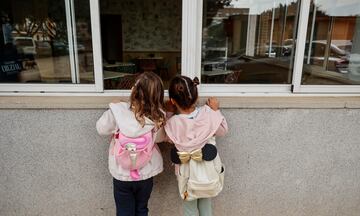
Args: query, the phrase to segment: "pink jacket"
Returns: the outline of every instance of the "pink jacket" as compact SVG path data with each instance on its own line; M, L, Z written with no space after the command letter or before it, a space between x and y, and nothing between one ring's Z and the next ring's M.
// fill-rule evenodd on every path
M198 114L192 118L189 118L180 114L172 116L166 123L164 128L169 139L174 143L176 147L179 151L183 151L190 152L196 149L200 149L207 143L215 144L214 136L223 136L227 133L228 129L227 123L224 117L219 110L215 111L205 104L204 106L198 108Z

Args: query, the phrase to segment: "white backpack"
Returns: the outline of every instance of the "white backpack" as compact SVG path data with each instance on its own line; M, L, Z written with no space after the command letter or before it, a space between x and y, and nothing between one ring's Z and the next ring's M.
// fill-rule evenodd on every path
M179 192L182 199L189 201L200 198L204 198L215 197L222 191L224 183L224 174L225 170L222 164L219 156L217 155L214 160L209 161L201 160L203 161L198 161L190 159L188 163L177 165L179 167L176 171L178 182Z

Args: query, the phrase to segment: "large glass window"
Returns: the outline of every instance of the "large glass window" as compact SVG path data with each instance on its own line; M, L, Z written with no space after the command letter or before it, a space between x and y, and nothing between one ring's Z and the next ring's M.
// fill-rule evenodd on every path
M106 89L127 89L131 88L137 75L145 71L151 71L157 73L162 79L167 88L169 80L177 74L181 74L181 22L182 12L181 8L182 4L181 0L120 0L100 0L100 10L102 46L104 87Z
M294 52L294 44L296 35L298 11L298 1L286 0L288 1L268 0L263 1L237 0L220 1L204 0L203 27L202 62L202 79L203 83L231 83L254 84L287 84L291 82L292 69Z
M202 89L204 93L217 91L230 94L238 92L290 92L292 83L294 92L360 92L360 0L198 0L95 0L1 0L0 5L0 91L9 92L17 91L74 92L101 92L108 89L130 89L139 74L148 71L156 72L162 79L167 89L171 79L181 72L181 55L183 55L183 73L189 76L201 76L202 84L252 84L248 85L204 85ZM278 84L276 85L256 85L258 84Z
M92 54L89 1L85 0L67 1L43 0L2 0L0 3L0 14L1 18L0 29L0 83L74 83L78 84L87 83L94 83L94 75Z
M339 85L360 84L360 2L356 0L335 0L333 1L323 0L312 1L308 24L307 39L305 49L302 84L323 85Z

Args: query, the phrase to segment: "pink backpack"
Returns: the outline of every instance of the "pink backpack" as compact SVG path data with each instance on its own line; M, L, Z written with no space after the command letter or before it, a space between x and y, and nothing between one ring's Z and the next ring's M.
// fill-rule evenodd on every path
M154 145L153 134L150 130L149 132L138 137L134 138L127 137L118 130L114 137L115 137L114 153L117 164L123 168L130 170L130 175L133 180L139 180L140 175L138 170L146 165L151 159L155 144Z

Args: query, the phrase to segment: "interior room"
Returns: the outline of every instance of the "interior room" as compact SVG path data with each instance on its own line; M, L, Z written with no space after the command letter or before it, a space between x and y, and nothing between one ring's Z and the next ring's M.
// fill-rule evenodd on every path
M100 12L103 62L104 76L104 85L105 89L128 89L132 86L137 74L147 71L152 71L159 75L162 79L166 88L167 88L170 79L181 72L181 0L170 1L164 0L151 0L147 1L137 0L104 0L100 2Z

